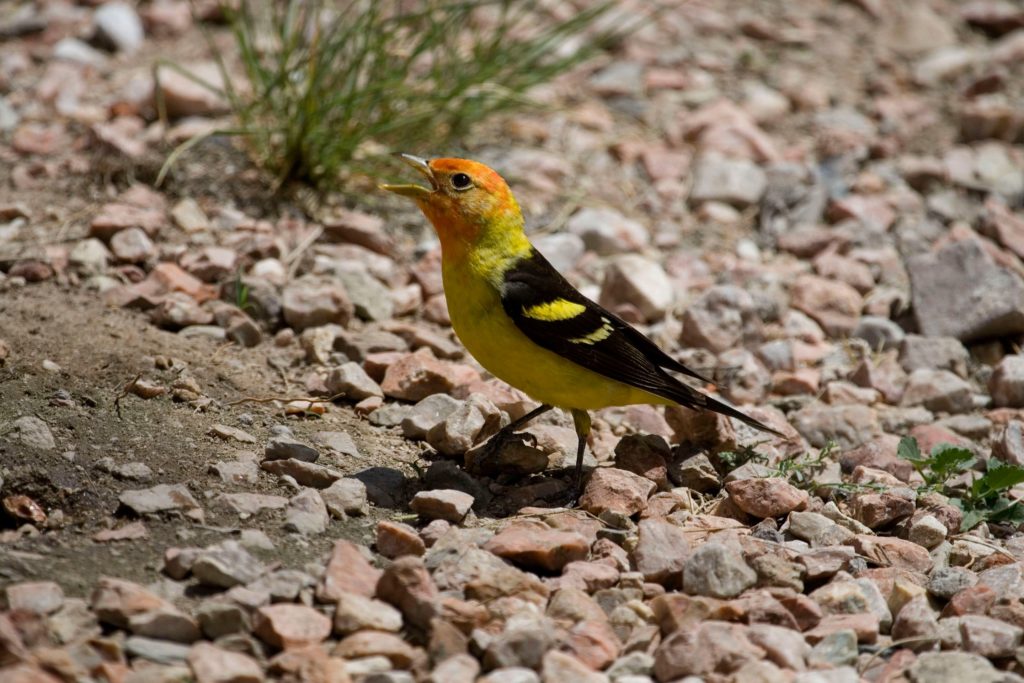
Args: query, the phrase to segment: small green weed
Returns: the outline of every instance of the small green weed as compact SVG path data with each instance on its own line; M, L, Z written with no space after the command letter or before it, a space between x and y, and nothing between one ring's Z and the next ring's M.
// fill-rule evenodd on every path
M936 491L948 497L951 503L963 511L962 529L969 530L983 521L1017 524L1024 522L1024 506L1019 505L1019 500L1011 499L1006 495L1011 488L1024 482L1024 468L1006 463L993 458L987 461L985 473L977 477L965 488L955 485L951 480L971 470L978 460L969 449L949 444L937 444L927 456L923 455L915 438L907 436L900 441L897 452L898 456L910 462L921 475L926 483L918 491Z

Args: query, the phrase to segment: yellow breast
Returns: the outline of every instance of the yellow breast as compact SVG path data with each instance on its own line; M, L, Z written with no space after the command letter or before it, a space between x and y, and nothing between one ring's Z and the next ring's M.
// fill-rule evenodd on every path
M489 372L540 402L567 409L574 408L586 410L638 403L668 403L664 399L593 372L535 344L519 330L505 312L498 291L492 283L476 274L467 265L446 263L443 272L444 287L450 316L454 330L471 355Z

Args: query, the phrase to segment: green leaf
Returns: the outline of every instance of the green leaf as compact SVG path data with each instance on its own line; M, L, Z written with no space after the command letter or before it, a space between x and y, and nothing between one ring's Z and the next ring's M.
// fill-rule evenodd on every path
M905 436L900 441L897 450L898 457L914 463L922 463L926 460L922 455L918 444L916 438L909 436Z
M961 527L961 531L968 531L986 519L986 515L984 511L976 509L970 509L964 511Z
M976 480L972 486L972 493L977 497L983 497L991 493L1004 491L1024 482L1024 468L991 458L988 462L988 469L985 475Z
M932 450L929 465L934 473L943 480L968 469L976 462L975 456L969 449L946 443L935 446Z
M1003 496L1000 496L988 517L993 521L1017 524L1024 522L1024 505L1022 505L1020 500L1011 500Z

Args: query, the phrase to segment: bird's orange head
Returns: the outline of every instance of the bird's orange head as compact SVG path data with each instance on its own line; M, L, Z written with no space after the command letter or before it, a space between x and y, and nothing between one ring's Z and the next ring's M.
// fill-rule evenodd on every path
M445 252L451 254L469 249L488 241L509 239L522 235L523 221L520 209L508 185L499 174L484 164L471 160L451 158L424 159L403 153L402 158L426 177L431 187L416 185L381 185L382 189L412 198L435 227Z

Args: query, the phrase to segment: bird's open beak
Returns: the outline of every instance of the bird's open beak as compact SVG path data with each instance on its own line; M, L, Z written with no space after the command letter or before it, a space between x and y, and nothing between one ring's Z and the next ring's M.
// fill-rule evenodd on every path
M428 160L408 154L400 154L401 159L417 170L425 176L430 184L429 188L413 184L403 184L399 185L385 184L378 185L381 189L401 195L416 199L424 198L432 193L436 188L436 182L432 171L429 165Z

